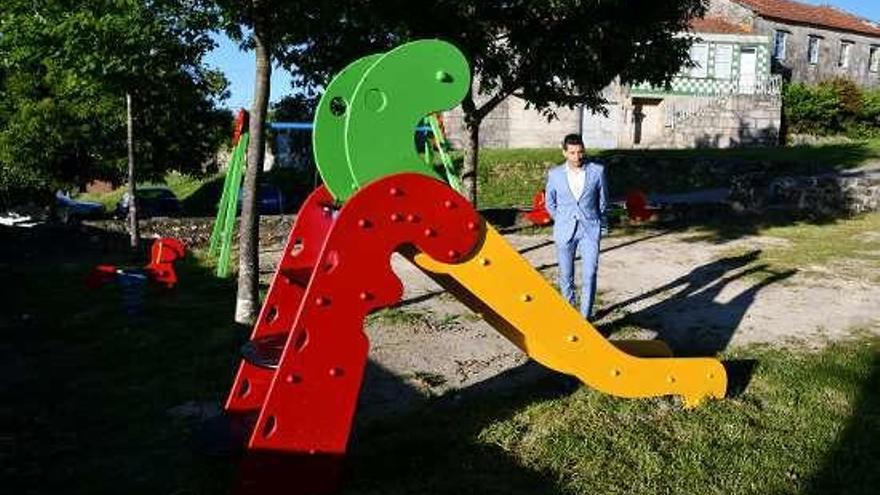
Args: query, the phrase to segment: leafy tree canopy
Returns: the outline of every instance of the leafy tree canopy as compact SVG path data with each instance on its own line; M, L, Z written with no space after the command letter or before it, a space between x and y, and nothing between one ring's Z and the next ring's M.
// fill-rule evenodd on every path
M125 94L130 92L135 103L136 152L140 177L147 179L159 176L169 169L196 170L228 135L230 115L215 108L215 102L226 97L226 79L218 72L207 70L201 65L202 56L214 46L205 28L210 19L197 17L201 13L186 8L186 1L93 0L88 3L74 0L6 0L0 14L0 191L5 193L42 191L77 185L95 177L119 178L126 160Z
M665 85L688 59L689 37L680 35L688 30L690 19L705 13L705 0L435 0L419 2L417 8L408 0L350 0L336 2L329 8L314 8L312 24L324 26L311 34L306 42L289 43L280 53L281 59L299 76L298 85L319 89L330 77L355 58L388 49L404 41L421 38L441 38L456 44L471 61L478 89L462 102L466 122L471 134L464 167L466 194L475 200L475 173L479 125L483 118L508 96L516 95L551 118L559 106L584 105L599 112L606 101L602 91L617 77L623 83L647 81L660 86Z

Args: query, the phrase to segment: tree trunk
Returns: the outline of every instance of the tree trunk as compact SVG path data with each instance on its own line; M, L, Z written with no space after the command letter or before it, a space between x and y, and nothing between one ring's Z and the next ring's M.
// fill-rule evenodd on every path
M479 121L467 121L466 126L468 134L468 140L463 159L462 178L462 193L476 208L478 191L477 182L478 167L479 157Z
M236 322L249 325L253 323L258 313L260 305L259 294L259 212L257 206L257 187L263 166L265 145L264 127L269 96L271 68L269 42L262 22L255 22L253 37L255 42L256 70L255 92L251 110L249 127L250 139L247 152L247 166L245 170L240 221L239 262L238 285L235 318Z
M128 193L129 197L128 224L130 236L130 247L135 254L139 251L140 241L137 205L134 149L132 97L130 93L126 93L127 129L128 170Z
M473 99L473 95L470 90L462 101L462 108L464 115L464 121L468 136L468 143L463 157L462 178L462 193L476 208L477 202L477 181L479 150L479 130L481 119L479 112Z

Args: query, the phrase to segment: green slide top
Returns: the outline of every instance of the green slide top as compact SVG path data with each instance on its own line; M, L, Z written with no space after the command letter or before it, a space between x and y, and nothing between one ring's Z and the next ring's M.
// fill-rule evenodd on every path
M463 54L451 44L438 40L421 40L402 45L384 54L366 57L351 64L332 80L320 102L316 114L313 140L316 163L328 189L337 201L344 202L360 187L375 179L402 172L414 172L439 178L436 172L419 157L414 141L415 128L427 114L450 109L459 103L470 87L470 68ZM349 90L356 79L353 91ZM340 122L345 126L340 132Z

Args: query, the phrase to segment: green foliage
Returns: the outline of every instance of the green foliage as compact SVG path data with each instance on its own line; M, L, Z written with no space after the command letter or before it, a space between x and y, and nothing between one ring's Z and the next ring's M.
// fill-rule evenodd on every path
M126 160L125 93L131 94L134 102L136 155L139 174L147 178L161 177L169 169L193 170L199 168L226 136L227 114L214 108L214 99L225 96L226 81L221 74L204 69L201 64L202 55L214 45L210 38L182 14L180 1L101 0L86 3L67 0L35 3L28 0L8 0L0 13L0 150L0 189L9 200L24 192L76 186L95 178L118 178Z
M578 0L539 2L524 0L441 0L422 2L414 10L410 1L398 0L333 2L329 9L314 8L315 15L322 16L325 29L315 33L309 43L290 45L283 58L286 65L298 67L303 83L320 86L350 61L368 54L383 51L404 41L422 38L441 38L454 44L465 53L480 81L479 91L487 96L478 100L483 115L511 93L521 97L537 108L552 116L553 105L589 105L597 109L604 101L600 91L618 75L624 83L646 80L663 85L686 60L690 39L675 34L687 30L690 18L704 13L704 0L633 0L626 2L585 2Z
M843 134L856 138L866 138L880 136L880 89L864 90L851 80L840 78L836 78L813 86L802 83L787 84L783 92L783 107L786 120L790 132L823 135Z

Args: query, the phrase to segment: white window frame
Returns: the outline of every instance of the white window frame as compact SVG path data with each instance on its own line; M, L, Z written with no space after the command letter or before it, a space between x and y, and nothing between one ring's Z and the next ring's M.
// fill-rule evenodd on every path
M734 44L724 44L716 44L715 49L714 72L715 78L728 80L732 78ZM726 62L718 63L724 59L720 56L722 52L729 53Z
M869 52L869 72L875 73L880 72L880 45L871 45Z
M815 35L809 35L808 40L808 44L807 57L809 65L817 65L819 62L821 49L821 45L822 37Z
M850 67L850 62L852 47L855 44L851 41L843 40L840 43L838 61L838 67L846 69Z
M704 78L708 77L709 44L704 42L699 42L691 45L689 52L690 59L695 65L688 70L688 75L693 78ZM697 55L696 50L704 50L704 55L698 60L694 57Z
M776 30L774 37L773 54L773 58L777 60L783 61L786 59L788 32L783 30Z

